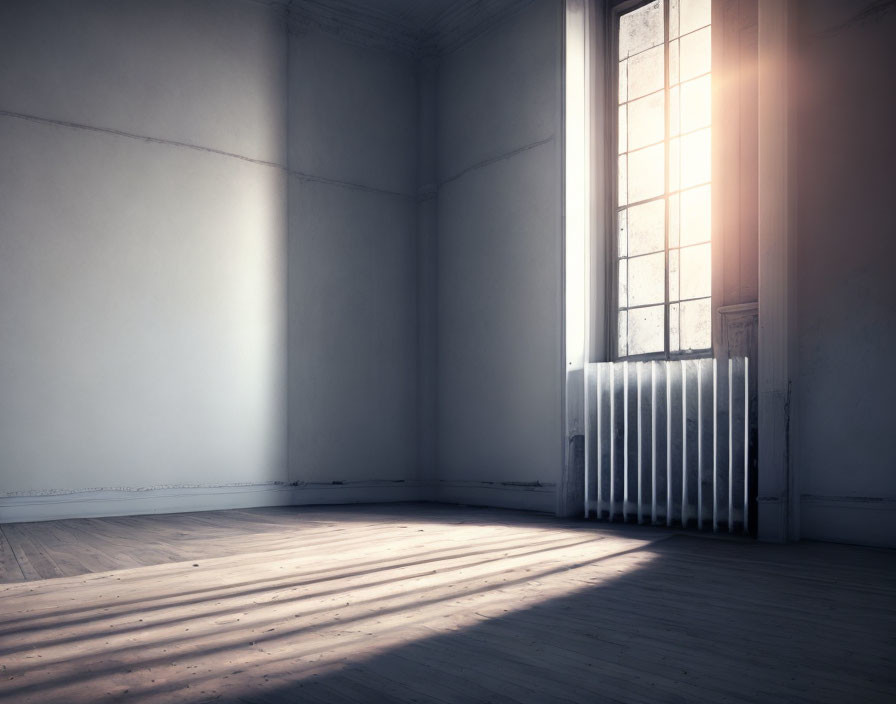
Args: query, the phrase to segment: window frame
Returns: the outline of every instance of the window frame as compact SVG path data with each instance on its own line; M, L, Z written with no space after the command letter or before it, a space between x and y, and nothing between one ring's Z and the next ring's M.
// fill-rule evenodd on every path
M670 256L669 237L668 146L670 138L669 129L670 90L669 77L669 16L670 0L663 0L664 28L664 103L665 189L662 198L665 202L664 289L664 351L627 355L619 355L619 235L618 230L619 198L618 187L619 101L619 20L621 16L650 4L656 0L610 0L606 7L606 48L607 84L609 88L606 120L607 158L605 170L608 181L609 200L607 229L608 281L607 359L614 361L644 361L704 359L713 357L716 334L716 276L715 265L716 247L715 226L711 227L710 240L712 255L710 310L710 346L704 349L672 352L670 348L670 299L669 262ZM710 182L715 195L715 172ZM713 31L713 47L717 40ZM713 141L715 133L715 125L713 120ZM715 207L712 216L715 221Z

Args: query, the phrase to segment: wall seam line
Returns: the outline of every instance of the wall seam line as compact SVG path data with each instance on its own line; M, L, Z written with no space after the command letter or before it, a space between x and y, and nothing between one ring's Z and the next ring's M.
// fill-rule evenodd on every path
M282 164L210 147L145 135L141 135L111 128L101 127L5 110L0 110L0 117L16 119L47 125L111 135L144 142L188 149L236 159L246 162L275 169L300 180L367 192L393 196L416 201L416 195L315 175L293 170Z
M452 182L461 178L469 173L508 159L554 141L556 135L552 134L549 137L539 140L494 157L478 162L439 182L438 189Z

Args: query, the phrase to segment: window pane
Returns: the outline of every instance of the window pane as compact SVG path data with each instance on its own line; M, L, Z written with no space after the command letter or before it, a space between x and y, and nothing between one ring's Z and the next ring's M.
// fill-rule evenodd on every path
M669 301L675 301L680 300L680 250L676 249L672 249L669 253Z
M680 128L682 132L689 132L704 127L708 127L711 122L711 75L706 75L680 85Z
M660 46L628 59L627 99L632 100L647 94L664 89L664 48Z
M680 182L681 163L680 152L681 151L680 138L674 138L669 141L669 187L670 191L677 191L681 187Z
M618 304L620 308L627 308L629 304L628 301L628 280L627 259L621 259L618 263Z
M670 85L676 85L679 81L680 75L679 46L680 40L675 40L670 42L669 47L669 81Z
M679 80L684 81L711 71L711 27L706 27L691 34L685 35L680 39Z
M711 295L711 247L709 243L685 248L680 250L680 299L688 299Z
M618 114L619 185L617 246L618 354L623 357L643 354L708 349L711 343L711 243L712 157L711 0L654 0L619 17L619 69ZM664 48L664 35L670 39Z
M664 12L661 0L654 1L620 17L619 34L619 58L623 59L663 43L664 35Z
M673 351L700 350L711 348L711 299L706 298L699 300L670 305L670 346ZM676 337L676 344L671 344ZM671 334L675 328L675 335Z
M618 128L618 137L619 141L618 146L618 152L621 154L628 150L628 145L627 140L628 132L627 105L619 105Z
M635 202L655 197L663 194L665 170L664 159L664 144L660 144L628 154L628 202ZM620 205L624 204L620 200Z
M687 34L710 24L711 20L711 0L671 0L669 18L671 40L683 34Z
M618 212L617 217L618 238L617 245L617 256L622 257L628 257L628 209L624 209Z
M709 182L711 177L711 129L707 128L690 134L685 135L678 140L672 140L680 142L680 188L684 189Z
M664 351L664 305L636 309L628 311L628 329L627 342L629 355L633 355L660 352Z
M665 105L664 95L661 91L632 102L628 104L628 148L633 150L663 141L665 125L664 115Z
M685 191L680 194L680 225L681 229L680 242L682 246L704 242L708 242L711 238L711 186L708 185ZM676 233L676 244L678 244L678 238Z
M680 304L676 303L669 306L669 343L671 352L676 352L680 351Z
M670 129L670 136L679 136L681 129L681 122L680 115L681 111L680 98L680 86L676 85L670 88L670 113L669 117Z
M618 163L618 205L623 206L627 204L628 200L627 194L628 190L627 183L627 155L624 154L619 156Z
M705 26L709 25L711 21L711 0L680 0L680 15L679 25L681 34L686 34ZM670 10L674 5L679 3L676 2L670 5Z
M665 299L665 278L664 274L665 260L664 252L628 259L628 284L627 289L629 306L636 306L663 303Z
M617 343L618 347L618 356L628 356L628 345L627 347L628 332L627 323L628 319L628 315L627 311L620 311L618 315Z
M664 251L665 241L665 204L663 200L656 200L633 207L628 210L627 224L628 236L628 255L633 256Z
M628 61L627 60L619 62L618 94L618 103L625 103L628 99Z
M678 247L680 244L680 222L681 218L680 211L680 194L672 194L669 199L669 247Z

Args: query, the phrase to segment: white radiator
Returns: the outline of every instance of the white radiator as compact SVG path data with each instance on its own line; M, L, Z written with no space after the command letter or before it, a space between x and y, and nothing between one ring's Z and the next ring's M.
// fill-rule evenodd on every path
M586 367L585 492L585 515L604 520L675 525L733 532L749 530L751 490L750 463L750 367L748 358L635 362L593 363Z

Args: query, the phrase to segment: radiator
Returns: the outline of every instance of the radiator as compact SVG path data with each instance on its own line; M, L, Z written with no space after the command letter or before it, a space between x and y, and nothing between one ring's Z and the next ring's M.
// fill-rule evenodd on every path
M751 444L750 369L749 358L602 363L588 364L585 375L585 516L602 520L673 525L716 531L749 532L751 493Z

